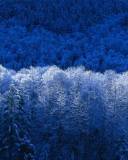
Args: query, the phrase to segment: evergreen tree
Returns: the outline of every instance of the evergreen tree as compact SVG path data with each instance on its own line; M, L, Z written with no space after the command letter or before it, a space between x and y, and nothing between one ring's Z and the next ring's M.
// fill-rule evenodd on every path
M23 104L24 106L23 100L19 92L13 84L10 88L10 90L6 93L5 98L5 103L3 117L3 126L2 124L3 130L3 134L1 138L1 146L0 150L1 154L0 154L3 159L12 160L34 160L34 148L29 139L29 135L28 133L25 124L26 124L23 114L24 116Z

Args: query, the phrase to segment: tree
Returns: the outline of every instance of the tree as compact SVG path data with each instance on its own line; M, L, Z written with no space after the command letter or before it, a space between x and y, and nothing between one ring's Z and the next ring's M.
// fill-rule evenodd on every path
M27 130L25 126L26 123L24 117L24 113L25 115L23 108L23 100L17 89L14 85L11 85L9 90L6 94L4 98L5 102L3 117L3 134L1 138L1 145L2 143L0 150L2 157L6 160L10 159L11 160L34 160L34 148L29 139Z

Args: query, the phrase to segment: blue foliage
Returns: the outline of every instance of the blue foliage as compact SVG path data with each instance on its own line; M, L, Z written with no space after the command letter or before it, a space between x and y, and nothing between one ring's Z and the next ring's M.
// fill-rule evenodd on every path
M96 160L128 160L128 118L127 114L128 110L128 72L123 72L128 70L128 0L0 0L0 95L0 160Z
M104 2L92 0L78 1L73 0L67 1L59 1L55 0L53 3L49 0L41 0L37 1L33 0L24 1L14 0L12 1L4 1L0 2L0 16L1 20L0 25L0 63L6 67L18 70L24 67L35 66L39 66L56 65L64 69L73 66L77 66L82 65L91 70L104 72L107 69L111 69L115 70L119 72L126 71L128 68L128 24L128 5L127 1L123 0L118 1L114 0L105 1L101 0Z

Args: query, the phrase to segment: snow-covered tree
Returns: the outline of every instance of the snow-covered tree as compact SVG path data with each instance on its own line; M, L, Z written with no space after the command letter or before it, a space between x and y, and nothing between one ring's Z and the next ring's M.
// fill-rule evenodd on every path
M23 108L24 106L22 96L21 98L19 93L18 95L18 91L17 89L13 84L5 95L4 98L4 108L2 124L3 132L1 138L1 156L5 159L16 160L20 160L22 159L27 160L29 159L34 160L34 148L30 141L28 136L27 129L25 126L27 121L25 121L24 117L26 116Z

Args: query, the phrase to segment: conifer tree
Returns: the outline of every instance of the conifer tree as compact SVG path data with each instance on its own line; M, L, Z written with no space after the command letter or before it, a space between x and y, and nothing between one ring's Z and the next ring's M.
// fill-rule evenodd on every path
M24 118L24 112L23 107L24 103L22 97L19 93L19 92L14 85L12 85L7 93L6 92L5 99L5 103L3 117L3 134L1 138L1 146L0 150L1 154L0 154L3 159L8 160L34 160L34 148L30 141L28 132L27 131L24 121L28 120Z

